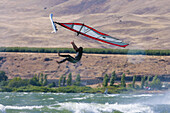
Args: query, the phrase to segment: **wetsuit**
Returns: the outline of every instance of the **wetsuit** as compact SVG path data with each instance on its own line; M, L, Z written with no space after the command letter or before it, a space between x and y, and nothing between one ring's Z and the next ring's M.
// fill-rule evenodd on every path
M59 55L62 57L66 57L66 58L58 62L59 64L64 62L67 61L71 62L72 63L78 63L76 62L80 61L81 58L83 53L83 48L81 46L80 49L79 47L77 51L76 49L76 53L77 53L75 57L75 58L69 55Z

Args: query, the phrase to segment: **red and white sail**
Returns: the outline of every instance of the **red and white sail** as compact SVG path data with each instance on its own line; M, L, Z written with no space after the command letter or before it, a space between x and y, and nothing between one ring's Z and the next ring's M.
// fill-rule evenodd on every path
M117 46L121 47L125 47L129 45L130 44L125 43L118 39L110 36L104 33L100 32L93 28L81 23L64 23L54 22L54 23L66 28L77 33L78 36L80 34L85 36L87 37L95 40L98 41L108 44Z

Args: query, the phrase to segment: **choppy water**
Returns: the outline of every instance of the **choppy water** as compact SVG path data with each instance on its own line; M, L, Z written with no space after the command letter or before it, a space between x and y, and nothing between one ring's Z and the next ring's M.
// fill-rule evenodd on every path
M105 95L103 94L86 94L78 93L72 94L74 93L69 94L65 93L2 93L1 91L0 96L0 113L114 113L114 111L119 111L125 113L170 113L170 93L164 94L112 94Z

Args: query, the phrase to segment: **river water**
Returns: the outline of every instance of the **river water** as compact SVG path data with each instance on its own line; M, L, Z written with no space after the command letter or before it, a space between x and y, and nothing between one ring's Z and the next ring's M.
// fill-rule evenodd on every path
M114 113L115 111L119 111L125 113L170 113L170 93L160 94L106 94L108 95L102 94L95 94L73 93L8 93L0 92L0 113Z

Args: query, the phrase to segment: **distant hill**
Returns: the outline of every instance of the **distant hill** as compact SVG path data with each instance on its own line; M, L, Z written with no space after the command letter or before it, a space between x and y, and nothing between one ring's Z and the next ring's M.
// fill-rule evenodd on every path
M156 0L95 0L24 0L1 0L0 3L0 46L4 46L8 47L11 46L34 47L71 47L70 41L74 40L79 45L84 47L99 48L117 48L119 47L108 46L86 38L82 36L77 37L74 33L63 28L59 27L58 33L54 34L51 33L52 29L48 16L51 12L55 16L54 20L61 22L82 22L112 36L114 36L130 44L127 48L130 49L169 49L170 47L169 41L170 33L170 0L164 0L160 1Z

